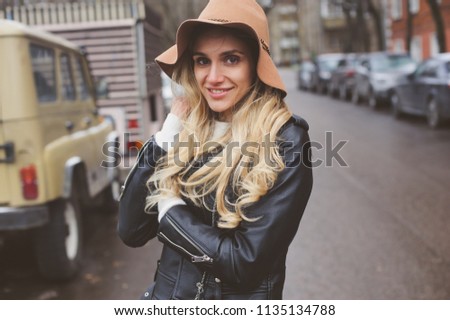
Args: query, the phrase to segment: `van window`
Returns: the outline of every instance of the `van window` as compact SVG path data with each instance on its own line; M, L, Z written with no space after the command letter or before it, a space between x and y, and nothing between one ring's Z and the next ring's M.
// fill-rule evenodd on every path
M73 80L72 71L70 63L70 59L68 55L66 54L61 54L61 58L60 62L61 66L61 86L62 99L65 100L75 100L76 98L74 85Z
M36 91L38 96L38 102L50 102L56 100L56 92L55 69L55 55L52 49L33 44L30 44L30 50L31 60Z
M87 86L87 80L85 70L83 69L83 65L80 57L75 62L75 77L77 92L79 96L79 99L84 100L88 99L89 98L89 94Z

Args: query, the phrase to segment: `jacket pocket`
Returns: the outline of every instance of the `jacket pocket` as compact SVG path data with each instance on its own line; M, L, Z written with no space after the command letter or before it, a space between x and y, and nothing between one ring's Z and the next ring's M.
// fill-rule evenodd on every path
M159 270L158 270L156 275L156 279L154 288L152 296L152 299L161 300L166 300L173 299L173 295L176 281L169 276Z

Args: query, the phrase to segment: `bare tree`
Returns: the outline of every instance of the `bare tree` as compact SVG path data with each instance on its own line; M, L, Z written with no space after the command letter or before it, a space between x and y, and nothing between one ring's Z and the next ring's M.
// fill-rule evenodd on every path
M145 0L146 3L150 5L150 7L161 15L163 22L163 43L166 48L175 43L177 30L181 22L187 19L196 18L209 0L182 0L184 1L176 0Z
M446 52L447 50L446 40L445 33L445 26L444 21L441 14L437 0L427 0L427 2L430 8L433 19L435 23L436 34L439 47L439 52Z
M372 0L367 0L367 9L375 25L377 42L377 46L378 50L382 51L386 50L384 33L383 18L381 12L381 2L378 0L376 0L377 5L374 4L376 3Z
M341 6L346 18L347 26L347 42L344 47L345 51L350 52L365 52L370 51L372 38L370 34L366 17L368 13L371 18L375 26L377 43L377 47L380 51L385 49L384 40L384 33L382 20L382 16L380 10L381 5L379 0L332 0L333 4ZM374 1L378 4L376 6Z
M409 54L411 51L411 44L413 32L413 24L414 16L411 12L410 7L410 0L406 0L407 8L407 27L405 36L406 50Z

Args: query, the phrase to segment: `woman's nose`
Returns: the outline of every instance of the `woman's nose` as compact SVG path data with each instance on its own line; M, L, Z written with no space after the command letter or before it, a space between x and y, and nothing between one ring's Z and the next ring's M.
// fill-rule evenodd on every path
M219 63L212 63L208 73L208 81L213 82L222 82L224 79L223 71Z

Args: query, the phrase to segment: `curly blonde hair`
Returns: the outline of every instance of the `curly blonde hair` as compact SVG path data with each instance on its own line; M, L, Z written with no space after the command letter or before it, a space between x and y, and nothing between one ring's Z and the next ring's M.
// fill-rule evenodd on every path
M248 93L234 106L232 118L229 129L215 141L215 146L222 146L208 161L198 168L198 161L211 152L211 140L214 130L216 114L209 107L201 93L194 75L191 50L187 49L175 67L173 79L183 87L189 108L182 130L179 135L179 143L172 148L158 161L154 174L146 181L150 192L146 200L146 212L156 205L159 200L168 196L175 196L188 198L197 206L217 211L219 215L218 228L236 228L242 220L255 221L245 216L245 208L260 199L274 184L280 171L284 169L285 165L277 147L268 146L267 141L274 142L279 138L277 134L282 126L292 115L284 101L280 91L266 85L256 78ZM205 198L210 195L215 196L215 208L209 208ZM232 34L240 38L242 32ZM230 145L241 147L228 149ZM233 200L227 196L232 192ZM181 148L180 143L185 147Z

